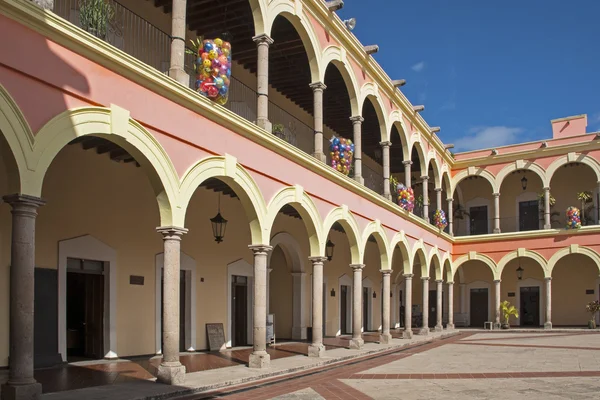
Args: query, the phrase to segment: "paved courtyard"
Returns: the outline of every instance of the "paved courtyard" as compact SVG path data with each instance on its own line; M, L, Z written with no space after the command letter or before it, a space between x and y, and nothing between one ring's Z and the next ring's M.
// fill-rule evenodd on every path
M500 397L507 399L525 398L529 400L542 399L586 399L597 398L600 388L600 334L572 333L463 333L454 337L407 349L393 351L386 354L308 375L298 375L284 381L280 380L245 387L186 397L185 399L266 399L289 400L336 399L493 399Z

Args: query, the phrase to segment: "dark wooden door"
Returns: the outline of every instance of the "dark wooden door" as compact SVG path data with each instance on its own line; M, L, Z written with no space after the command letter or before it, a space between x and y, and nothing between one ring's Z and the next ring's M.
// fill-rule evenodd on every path
M103 322L104 316L104 276L93 274L80 274L84 278L85 286L85 305L84 328L85 342L84 349L84 357L98 359L103 358L103 334L104 326Z
M248 336L247 328L248 314L247 304L248 292L247 277L237 276L233 276L232 289L232 343L233 346L244 346L248 344L247 338Z
M342 334L348 334L347 327L347 303L348 299L349 287L345 285L342 285L340 291L340 326L340 330Z
M476 289L470 289L470 327L484 327L484 322L488 321L488 288L480 288Z
M429 290L429 304L428 323L430 328L436 326L437 320L437 290Z
M539 312L540 298L539 287L520 287L520 322L521 326L539 326L540 317Z
M487 234L488 232L488 215L487 206L479 206L475 207L470 207L469 211L470 217L470 235Z
M405 318L404 296L403 290L400 290L399 293L399 326L404 328Z
M362 301L363 309L363 316L362 314L363 320L363 331L367 333L369 325L368 323L370 314L369 311L369 288L365 287L363 289L363 297Z
M519 203L519 230L522 231L539 230L539 204L537 200L532 201L524 201Z

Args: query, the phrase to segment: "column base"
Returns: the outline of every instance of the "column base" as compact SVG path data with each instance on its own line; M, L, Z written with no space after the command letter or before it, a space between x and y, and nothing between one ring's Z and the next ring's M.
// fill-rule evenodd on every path
M361 350L364 344L364 340L362 338L358 338L354 339L354 338L350 340L349 347L350 349L354 349Z
M380 344L390 344L392 341L392 335L388 333L386 334L381 334L380 337Z
M552 229L551 225L549 223L548 225L544 224L543 229Z
M316 344L310 344L308 348L308 356L311 357L321 358L324 357L326 349L324 345L322 344L314 345Z
M22 385L14 385L7 383L2 385L0 391L0 397L4 400L36 400L41 398L42 391L42 387L40 383L33 383Z
M354 178L353 179L359 183L364 185L364 178L361 176L354 176Z
M265 351L257 351L250 354L249 361L249 368L260 369L266 369L270 367L270 355Z
M326 155L324 153L318 152L316 152L312 154L313 157L320 161L324 163L326 163Z
M384 193L384 197L388 200L392 201L392 197L391 194L387 193Z
M419 333L418 331L418 335L422 335L426 336L429 335L430 331L428 327L423 327L425 328L420 328Z
M544 324L544 329L547 330L552 330L552 324L551 322L547 322L545 323Z
M156 382L171 385L182 385L185 381L186 368L178 362L173 363L161 363L158 368L157 378Z
M453 324L448 323L446 326L446 330L453 330L455 329L455 325L452 323Z
M441 325L436 325L435 328L435 332L442 332L443 330L443 326Z
M496 321L493 325L493 329L496 330L500 330L501 328L501 323L497 323Z
M169 76L178 82L187 87L189 86L190 78L190 77L184 70L176 68L174 68L169 70Z
M256 122L256 125L263 129L267 130L270 134L272 131L272 123L267 119L262 118L258 118Z
M493 231L494 234L498 234L502 232L501 231L498 227L498 229L494 228Z
M402 336L403 339L412 339L413 337L413 331L410 329L406 330L404 330Z

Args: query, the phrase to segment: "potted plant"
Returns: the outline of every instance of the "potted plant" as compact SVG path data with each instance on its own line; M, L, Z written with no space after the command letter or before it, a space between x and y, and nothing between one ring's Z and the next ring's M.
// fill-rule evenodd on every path
M390 188L390 192L392 197L392 201L395 203L397 203L397 198L398 196L397 191L397 187L399 182L397 178L393 176L390 176L389 181Z
M115 14L115 9L112 3L106 0L79 0L79 13L81 28L99 38L105 40L109 24L113 21Z
M559 224L558 218L561 214L557 211L553 211L553 207L554 207L556 203L556 199L550 194L549 202L550 206L550 226L554 225ZM539 208L540 216L540 220L543 224L545 220L545 196L543 192L538 194Z
M501 302L500 306L504 317L505 322L501 325L502 330L503 329L509 329L510 327L509 320L511 316L514 316L515 318L519 318L518 310L506 300L502 302Z
M272 127L272 133L276 136L280 138L285 140L285 128L283 124L273 124Z
M593 220L591 219L593 207L593 199L592 192L589 191L577 192L577 198L581 203L581 219L582 225L587 225L591 222L593 225Z
M595 317L598 312L600 312L600 302L597 300L590 302L586 305L586 309L590 314L590 319L588 322L588 328L591 329L595 329L596 327Z

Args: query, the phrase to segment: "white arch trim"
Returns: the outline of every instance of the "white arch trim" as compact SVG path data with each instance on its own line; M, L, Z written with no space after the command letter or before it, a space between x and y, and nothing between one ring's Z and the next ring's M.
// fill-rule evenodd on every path
M364 257L360 231L357 223L353 215L349 211L347 205L342 205L331 210L325 219L323 225L323 230L321 248L325 248L327 238L332 227L335 222L339 222L343 227L348 238L351 255L351 264L360 264Z
M464 179L470 176L478 176L483 178L489 182L492 189L492 193L497 193L499 190L496 184L496 179L494 175L488 171L482 168L470 167L461 171L456 174L450 181L451 185L450 192L452 197L454 194L454 192L460 182Z
M571 254L580 254L585 255L591 259L596 265L600 275L600 256L597 252L590 248L584 246L580 246L576 244L573 244L568 247L563 248L559 250L548 260L547 270L550 277L556 265L562 258L567 256Z
M459 269L462 264L468 261L477 260L482 262L487 265L490 269L492 273L494 280L500 279L500 276L497 272L497 268L496 264L489 256L473 251L468 253L461 256L454 260L453 265L453 271L452 276L454 277L456 273Z
M331 62L337 67L346 85L351 105L351 116L360 115L359 100L360 91L356 77L350 66L345 49L332 45L326 48L323 52L321 61L322 69L319 81L325 83L325 76L327 68Z
M536 163L531 161L518 160L514 162L507 165L498 172L495 179L496 183L496 187L500 190L503 182L505 178L513 172L520 170L530 171L537 175L540 179L544 188L546 184L546 173L543 168Z
M544 187L549 187L553 176L558 169L562 166L569 163L579 163L587 165L592 168L596 176L597 181L600 182L600 163L593 158L585 154L575 153L569 153L557 159L550 164L546 170L546 179L544 182Z
M405 236L404 231L400 231L394 235L390 243L389 250L390 248L390 269L393 269L391 264L393 261L394 252L397 246L398 246L402 256L402 266L401 270L396 271L401 274L408 274L412 273L412 254L408 243Z
M546 259L540 254L534 251L528 250L523 248L519 248L516 250L508 253L498 262L497 267L497 274L501 277L504 269L509 262L520 257L523 257L531 259L538 263L542 269L544 273L544 277L550 277L550 274L548 272Z
M380 253L380 261L382 270L388 270L391 268L390 263L390 251L388 247L387 236L379 220L369 222L367 225L362 235L362 243L361 243L363 259L364 264L364 257L366 253L366 246L367 246L369 237L372 235L374 236L377 243L378 249Z

